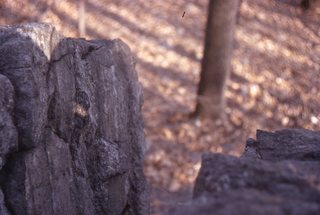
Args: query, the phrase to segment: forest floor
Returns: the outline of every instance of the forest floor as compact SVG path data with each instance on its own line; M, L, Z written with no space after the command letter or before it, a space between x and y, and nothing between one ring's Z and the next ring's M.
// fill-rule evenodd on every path
M120 38L129 45L137 61L136 68L144 90L143 114L145 123L146 145L145 173L151 186L151 206L153 215L191 199L193 184L200 166L202 152L215 152L231 154L237 156L243 151L245 140L249 137L254 137L256 129L273 130L295 127L320 130L320 11L312 10L305 10L294 4L295 0L242 0L236 32L231 75L226 92L227 104L225 111L227 118L227 123L203 121L188 118L188 114L193 111L196 100L196 92L201 62L208 0L164 0L160 1L128 0L86 0L87 39L98 38L112 39ZM77 23L78 17L77 0L28 0L22 1L0 0L0 24L13 24L33 21L50 22L66 36L74 37L78 35Z

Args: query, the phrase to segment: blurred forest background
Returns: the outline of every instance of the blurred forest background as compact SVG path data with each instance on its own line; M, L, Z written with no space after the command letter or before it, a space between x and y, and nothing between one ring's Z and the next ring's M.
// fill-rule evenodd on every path
M151 185L152 213L157 214L160 210L187 200L191 195L192 184L200 167L201 154L205 151L220 152L240 156L247 138L254 136L256 129L273 130L292 127L320 130L320 9L300 5L302 0L243 0L239 10L235 32L234 48L232 57L230 79L227 83L225 94L226 98L226 122L217 121L190 119L189 114L194 111L204 46L205 31L208 7L208 0L79 0L0 0L0 24L4 25L31 22L45 22L53 24L63 35L70 37L83 37L87 39L112 39L119 38L129 45L136 59L136 67L144 92L143 112L147 145L146 149L145 172Z

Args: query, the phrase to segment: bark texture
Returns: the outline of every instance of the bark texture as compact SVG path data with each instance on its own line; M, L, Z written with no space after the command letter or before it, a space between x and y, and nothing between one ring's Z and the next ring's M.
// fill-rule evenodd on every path
M202 65L198 90L198 97L195 114L203 118L210 118L215 120L223 117L225 103L224 96L224 92L226 81L229 77L230 63L232 53L233 45L234 30L235 26L237 13L239 4L239 0L210 0L209 4L208 15L206 30L206 35L204 47L204 55L202 61Z
M44 24L26 24L18 26L0 28L0 165L0 214L29 215L33 214L58 215L66 214L70 215L129 214L148 214L148 202L146 184L142 167L144 142L143 125L140 111L142 100L142 91L134 67L134 62L128 47L119 40L110 41L102 40L88 41L80 39L65 38L58 34L52 26Z
M171 214L197 214L202 215L217 214L243 214L280 215L293 214L297 215L320 214L320 156L319 152L320 148L320 133L302 129L286 129L274 133L263 131L257 131L257 139L248 139L246 146L246 150L241 158L226 155L210 153L203 155L202 166L195 183L194 194L194 202L179 209L175 209Z

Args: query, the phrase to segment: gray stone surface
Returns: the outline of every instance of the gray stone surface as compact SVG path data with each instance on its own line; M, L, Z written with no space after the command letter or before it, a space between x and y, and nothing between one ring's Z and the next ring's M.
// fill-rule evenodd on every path
M276 131L275 133L258 130L256 136L256 143L250 147L254 148L259 155L261 159L275 161L287 159L302 160L316 160L320 161L320 132L318 132L302 129L284 129L286 130ZM244 156L247 156L247 150L244 154Z
M16 151L18 147L18 138L17 131L14 124L13 120L14 97L14 89L9 80L4 76L0 74L0 168L2 168L8 155L9 154Z
M104 40L87 41L82 39L65 38L58 34L52 26L44 24L27 24L18 26L0 28L0 155L1 162L0 183L3 193L0 197L0 214L17 214L21 215L42 214L50 215L75 214L97 215L102 214L148 214L148 194L142 166L144 141L143 126L140 110L142 102L142 91L134 67L134 62L128 47L119 40L108 41Z
M320 214L320 162L319 158L320 140L319 132L302 129L285 129L274 133L257 130L257 140L250 138L247 142L244 154L241 158L220 154L208 153L203 155L201 168L195 183L194 192L194 201L179 208L173 210L168 214L183 215L188 215L195 214L200 215L219 214L240 214L285 215L289 214L302 215L311 215Z
M195 200L191 203L178 208L173 209L167 214L176 215L315 215L319 214L320 210L319 204L312 202L290 199L285 198L251 189L242 189L238 190L228 190L222 193L212 193L209 195L203 195Z
M320 162L314 161L289 161L271 162L255 159L248 159L244 158L240 159L236 157L220 154L205 154L202 159L202 167L197 178L195 183L194 194L195 197L201 196L202 194L224 192L228 190L253 189L262 192L283 197L284 198L316 202L320 202L320 170Z

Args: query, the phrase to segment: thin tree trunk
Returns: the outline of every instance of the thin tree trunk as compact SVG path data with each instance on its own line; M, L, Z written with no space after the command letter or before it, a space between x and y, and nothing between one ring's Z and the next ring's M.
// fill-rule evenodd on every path
M86 30L85 13L85 1L87 0L79 0L78 17L78 32L80 37L85 37L86 35Z
M223 118L224 108L225 106L224 91L226 85L226 81L229 77L230 63L232 53L234 32L239 2L238 0L210 0L209 7L204 50L204 54L202 62L202 66L200 78L200 82L198 88L198 96L195 115L204 118L208 118L215 120Z
M316 9L320 8L320 0L302 0L301 4L302 8L307 9Z

